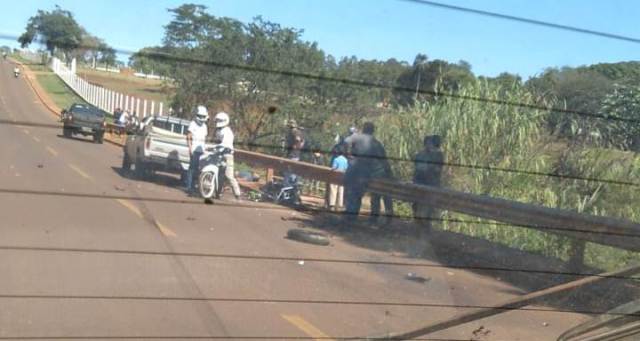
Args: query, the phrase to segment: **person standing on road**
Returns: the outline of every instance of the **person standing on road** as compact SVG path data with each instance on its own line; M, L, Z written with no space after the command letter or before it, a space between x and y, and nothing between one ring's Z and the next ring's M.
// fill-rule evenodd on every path
M186 138L190 160L188 172L186 180L186 187L189 194L194 196L195 190L195 186L199 169L199 160L204 151L205 143L208 133L206 121L207 123L209 116L206 107L199 105L196 109L193 121L189 125Z
M330 211L333 211L344 206L344 186L337 184L330 184L329 197L328 207ZM348 168L348 161L345 155L345 151L343 146L338 146L335 151L336 154L334 158L332 159L331 168L334 171L345 173Z
M438 135L428 135L423 139L424 149L417 154L414 160L415 164L415 171L413 181L416 184L439 187L441 184L441 178L444 160L444 154L441 149L441 137ZM413 203L414 218L423 228L424 232L429 232L432 225L432 221L436 215L436 210L428 204L422 203Z
M362 133L358 133L351 136L345 140L351 159L345 177L346 214L345 218L348 222L356 219L361 207L362 198L366 192L366 188L371 177L384 176L388 168L388 164L384 147L373 135L376 126L371 122L366 122L363 126ZM379 213L380 206L379 205L380 198L376 196L378 203L377 205L372 205L372 218L375 219ZM385 213L388 214L392 211L392 205L385 205ZM391 201L385 198L385 204ZM373 210L377 208L377 212Z
M287 154L287 158L293 161L300 161L302 153L302 151L305 146L305 139L302 131L295 120L291 119L287 122L288 131L285 140L285 147ZM283 175L285 184L290 185L295 185L298 181L297 175L290 171L286 171Z
M234 157L233 153L234 149L234 134L231 128L229 127L230 119L228 114L224 112L220 112L215 115L215 126L216 130L215 135L215 142L231 151L225 155L226 166L225 171L225 176L231 187L236 200L240 200L241 196L241 193L239 185L235 177L234 170Z
M393 177L391 168L386 155L386 151L381 142L374 138L372 141L372 148L374 157L370 171L371 178L379 178L390 179ZM369 223L377 223L381 210L381 202L384 204L386 223L393 217L393 202L390 196L371 193L370 200L371 209Z

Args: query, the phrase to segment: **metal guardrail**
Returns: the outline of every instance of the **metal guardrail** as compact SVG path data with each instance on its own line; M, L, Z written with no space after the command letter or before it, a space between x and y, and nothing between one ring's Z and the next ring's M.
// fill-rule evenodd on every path
M384 179L373 179L369 185L369 190L376 193L390 196L396 199L409 202L423 202L435 207L486 219L507 223L573 238L632 251L640 251L640 224L626 220L582 214L575 212L486 196L466 193L444 188L426 186ZM236 160L257 166L282 170L290 170L302 176L326 182L343 184L343 174L331 170L330 168L244 150L235 150Z

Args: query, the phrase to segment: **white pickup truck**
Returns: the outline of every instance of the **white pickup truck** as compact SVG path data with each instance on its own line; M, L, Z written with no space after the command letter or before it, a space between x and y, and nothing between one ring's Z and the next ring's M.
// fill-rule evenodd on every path
M130 171L133 165L136 178L144 178L153 176L156 171L160 171L179 174L183 177L189 166L189 156L186 135L190 121L176 117L162 116L153 116L143 119L139 131L129 133L125 144L122 167L123 171Z

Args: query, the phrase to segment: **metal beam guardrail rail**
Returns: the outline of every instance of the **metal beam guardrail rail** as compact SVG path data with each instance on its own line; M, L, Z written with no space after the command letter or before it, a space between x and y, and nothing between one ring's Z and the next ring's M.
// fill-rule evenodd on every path
M573 238L632 251L640 251L640 224L626 220L582 214L576 212L530 204L436 187L432 187L384 179L373 179L369 185L369 190L382 195L389 195L395 199L410 202L423 202L435 207L486 219L507 223ZM343 184L343 174L331 170L330 168L244 150L235 150L236 160L252 165L281 170L289 170L301 176L331 183Z

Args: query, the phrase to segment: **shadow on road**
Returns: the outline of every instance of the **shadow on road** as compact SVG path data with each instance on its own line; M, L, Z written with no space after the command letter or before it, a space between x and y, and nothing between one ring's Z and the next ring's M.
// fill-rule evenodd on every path
M356 246L389 253L395 256L407 259L432 261L454 269L461 268L512 285L514 289L499 289L507 293L520 295L583 278L585 274L596 274L604 272L594 268L584 267L579 270L569 270L567 263L561 260L519 250L478 238L456 233L435 229L428 234L420 233L418 225L410 221L395 217L391 223L382 225L373 225L368 223L366 217L359 219L357 223L348 224L342 223L340 214L324 212L302 218L297 218L302 226L322 230L335 237ZM548 299L545 304L552 307L576 311L606 311L639 295L638 281L624 278L608 280L584 289Z
M60 134L57 134L56 137L63 139L65 139L79 141L87 143L94 144L93 140L90 136L89 138L85 137L80 138L80 137L73 136L69 138L66 137Z
M149 176L142 178L136 178L133 171L126 171L119 167L112 166L111 168L113 172L124 178L133 180L146 182L168 187L179 188L184 185L176 175L159 172L154 172L154 176Z

